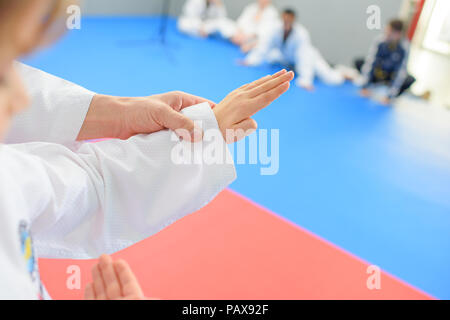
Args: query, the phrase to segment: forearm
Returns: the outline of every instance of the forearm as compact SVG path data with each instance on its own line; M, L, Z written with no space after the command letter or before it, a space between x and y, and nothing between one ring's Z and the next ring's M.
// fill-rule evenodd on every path
M364 63L361 70L361 73L366 82L365 83L366 88L370 84L371 78L373 73L374 65L378 51L378 49L380 45L384 39L383 37L378 37L371 46L368 54L365 59Z
M84 122L77 137L77 141L81 141L104 138L121 138L125 139L129 137L124 136L124 126L123 122L126 110L126 106L127 98L122 98L103 95L95 95L92 100Z
M18 153L22 159L27 159L27 167L35 172L38 179L25 180L28 188L35 190L35 195L42 195L37 199L29 202L36 246L41 256L51 258L91 258L103 253L113 253L148 237L184 216L199 209L210 201L235 179L235 172L231 157L223 139L206 139L197 146L202 150L224 150L224 158L228 161L196 162L197 154L191 150L191 144L174 139L170 131L164 131L149 135L138 135L126 140L110 140L97 143L84 143L74 152L60 145L42 143L17 145L7 147ZM185 114L195 120L201 121L206 132L217 131L219 137L218 124L210 107L206 104L186 109ZM185 146L186 161L192 158L192 162L178 163L172 153L181 146Z

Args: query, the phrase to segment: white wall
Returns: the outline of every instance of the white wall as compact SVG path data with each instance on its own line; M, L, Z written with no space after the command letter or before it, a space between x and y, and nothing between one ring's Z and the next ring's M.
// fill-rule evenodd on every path
M163 5L163 2L168 0L82 0L83 8L84 13L90 15L143 15L156 14L160 13ZM185 0L171 0L172 14L177 15Z
M331 63L350 63L355 56L365 55L372 40L379 31L372 31L367 29L366 24L367 16L366 11L369 5L378 5L381 9L382 18L383 22L397 16L402 4L402 0L274 0L275 5L281 10L286 7L291 7L297 10L301 21L310 31L314 43ZM158 14L161 10L164 0L84 0L83 14L102 15L138 15ZM242 10L252 0L225 0L230 16L236 18ZM178 15L184 2L183 0L171 0L171 11L172 15Z

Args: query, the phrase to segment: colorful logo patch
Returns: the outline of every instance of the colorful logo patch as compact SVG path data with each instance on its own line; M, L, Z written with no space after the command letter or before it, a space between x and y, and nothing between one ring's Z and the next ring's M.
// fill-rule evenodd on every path
M43 295L42 294L43 292L40 280L39 272L36 255L33 249L33 243L32 238L29 231L28 223L25 221L21 221L19 227L19 234L21 246L21 251L26 264L27 269L29 273L33 283L34 283L39 294L39 298L42 299Z

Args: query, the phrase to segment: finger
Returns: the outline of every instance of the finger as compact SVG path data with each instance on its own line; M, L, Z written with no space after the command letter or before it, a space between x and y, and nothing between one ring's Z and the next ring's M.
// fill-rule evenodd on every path
M141 300L148 300L143 297L139 296L126 296L128 297L124 297L117 300L121 300L132 301Z
M181 105L179 110L195 105L206 102L212 107L210 108L214 108L216 104L212 101L211 100L200 97L190 94L183 92L177 92L177 93L181 98Z
M265 83L270 80L275 79L288 72L284 69L283 69L272 75L269 75L244 86L242 89L249 90L259 86Z
M144 297L143 293L136 278L128 264L124 260L119 260L114 262L114 267L117 274L119 278L123 297L132 296L137 296Z
M196 126L192 120L181 113L170 108L168 105L167 108L161 108L160 111L156 112L155 119L159 124L165 128L175 131L180 138L189 142L196 142L201 141L203 137L203 133L201 129Z
M88 283L85 288L85 291L84 296L85 300L95 300L95 293L93 283Z
M292 81L294 78L294 72L290 71L276 78L266 82L263 84L256 87L250 91L250 97L253 98L270 91L282 85L287 82Z
M236 64L239 66L248 66L248 63L245 61L247 60L239 59L237 61L236 59Z
M226 134L226 143L231 144L241 140L255 132L258 126L256 121L254 119L248 118L244 120L234 125L233 125L231 129L227 129Z
M102 275L105 286L106 295L108 299L113 300L121 297L121 291L120 282L116 274L113 266L113 262L110 256L106 255L101 255L99 263L99 268Z
M287 71L284 69L283 69L272 75L268 75L253 82L245 85L240 88L240 89L244 89L248 90L258 86L270 80L278 77L286 73Z
M233 125L232 129L235 130L241 129L242 130L247 132L248 133L247 135L251 134L253 130L253 133L257 128L258 126L256 121L255 120L251 118L248 118L244 120L234 125Z
M272 79L272 76L270 75L268 75L255 81L250 83L248 83L240 87L238 90L248 90L261 84L267 81Z
M102 276L98 264L96 264L92 269L93 285L97 300L106 300L107 298L106 292Z
M290 82L286 82L281 85L259 96L256 101L257 103L251 105L252 109L251 108L252 115L258 112L268 106L274 101L280 97L283 94L290 88Z
M272 78L276 78L288 72L286 69L283 69L277 72L272 75Z

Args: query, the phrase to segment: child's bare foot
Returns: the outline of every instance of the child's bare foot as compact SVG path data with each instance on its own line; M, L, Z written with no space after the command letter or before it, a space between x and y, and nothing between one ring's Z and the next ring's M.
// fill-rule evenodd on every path
M371 96L371 94L370 90L366 89L362 89L360 92L360 94L362 97L366 97L367 98Z
M88 300L147 300L146 299L137 280L128 264L124 260L113 261L111 257L107 255L102 255L99 260L99 263L92 268L92 274L93 282L88 284L85 289L85 299Z
M209 36L205 29L203 28L201 28L199 34L201 38L207 38Z

